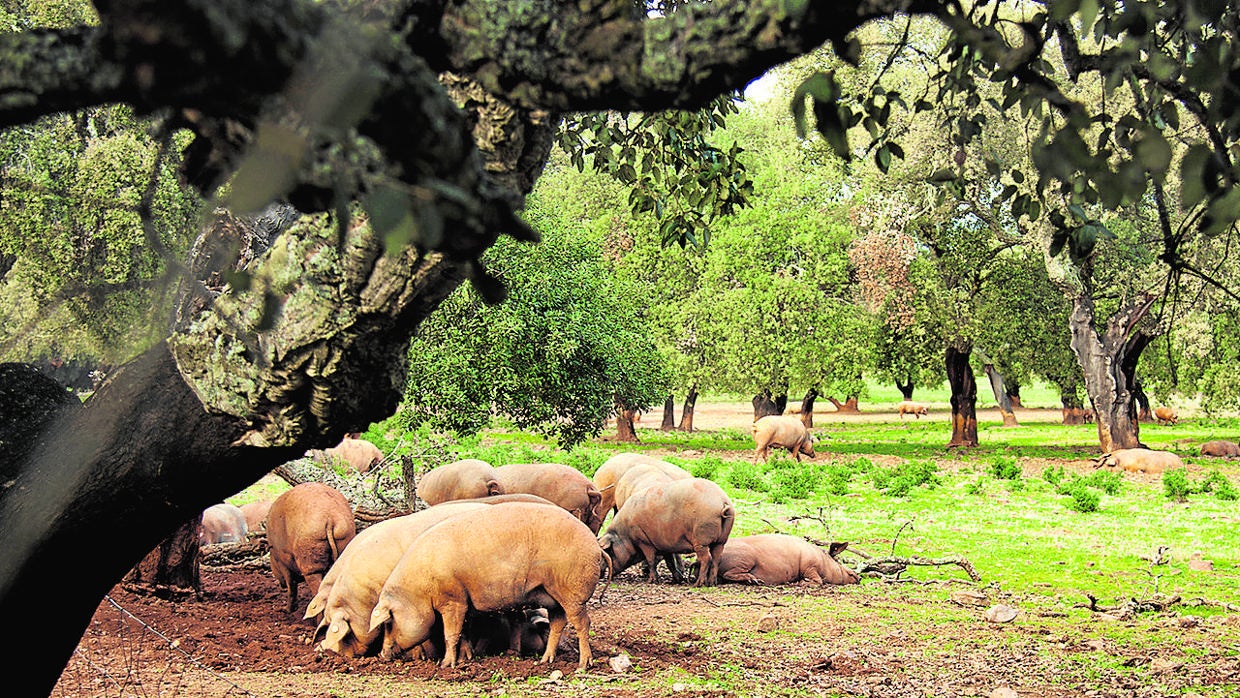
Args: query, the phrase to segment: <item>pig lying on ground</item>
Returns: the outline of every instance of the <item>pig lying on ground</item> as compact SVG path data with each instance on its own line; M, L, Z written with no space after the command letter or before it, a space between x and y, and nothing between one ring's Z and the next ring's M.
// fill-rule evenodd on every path
M273 503L268 515L267 533L272 571L281 586L287 590L287 609L291 614L296 608L298 582L305 580L310 587L312 594L317 593L322 578L356 534L353 512L348 502L340 492L329 486L318 482L308 482L297 485L279 496Z
M549 609L550 628L541 662L553 662L566 622L572 622L578 638L580 658L578 670L586 670L592 658L588 637L590 621L585 605L594 593L606 561L590 529L571 514L538 504L509 503L445 520L414 540L385 584L371 617L371 630L383 629L385 634L381 657L391 660L430 637L437 613L444 624L445 667L457 665L458 647L467 611L494 611L536 605Z
M648 465L661 469L674 479L682 479L691 477L690 473L666 461L638 453L620 453L608 459L596 470L592 479L601 495L599 507L602 518L614 509L618 509L616 502L616 486L623 475L632 468L639 465Z
M721 578L726 581L763 585L791 584L804 579L820 585L830 584L841 585L858 583L859 576L836 560L835 556L848 544L832 543L830 554L800 537L782 534L763 534L729 539L720 556L719 567Z
M813 459L815 456L811 437L803 422L794 416L773 415L760 418L755 422L753 428L756 447L755 451L754 462L768 460L770 447L786 448L800 463L802 453Z
M601 494L592 480L572 467L555 463L506 464L495 469L495 474L504 492L534 494L557 504L574 515L588 526L596 534L601 527L603 512L600 508Z
M240 507L245 518L247 527L249 531L258 531L265 530L267 517L273 502L269 500L250 502Z
M201 545L242 542L246 540L248 529L245 516L239 507L225 503L210 506L203 512L199 532L199 541Z
M656 555L662 553L695 553L700 569L694 586L717 584L719 556L730 534L736 515L731 501L718 485L700 477L652 486L633 495L615 516L607 532L599 538L599 544L614 562L616 573L641 560L649 565L648 581L658 581L655 569Z
M1221 440L1216 440L1202 444L1200 454L1204 456L1224 457L1233 458L1240 457L1240 444L1233 442Z
M1118 468L1126 472L1134 472L1152 474L1156 474L1175 467L1185 467L1182 459L1176 454L1166 451L1157 451L1141 448L1117 449L1102 456L1096 462L1096 467L1111 467Z
M1157 423L1165 425L1174 425L1178 423L1178 414L1173 408L1167 407L1159 407L1154 409L1154 416Z
M928 408L924 405L919 403L905 400L898 403L897 408L898 414L901 420L905 414L910 414L918 418L922 415L928 415Z
M536 503L549 507L556 507L550 502L527 494L513 494L443 503L415 513L379 522L367 528L357 535L324 577L318 592L308 605L305 619L322 617L313 637L324 636L319 647L350 657L365 655L378 648L373 646L380 632L370 630L370 617L384 584L412 541L431 527L447 519L489 506L514 502Z
M478 459L464 459L431 470L420 477L416 490L417 497L431 505L452 501L477 498L501 494L505 491L499 482L494 469L490 464Z

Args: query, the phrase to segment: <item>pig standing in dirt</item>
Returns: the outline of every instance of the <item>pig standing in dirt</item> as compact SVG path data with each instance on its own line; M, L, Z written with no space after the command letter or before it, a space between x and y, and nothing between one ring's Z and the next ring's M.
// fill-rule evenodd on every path
M199 530L199 540L201 545L243 542L247 539L248 528L245 515L238 506L225 503L220 503L212 506L204 510Z
M649 566L648 581L658 581L655 567L656 555L663 553L695 553L700 569L694 586L708 586L717 584L719 557L730 534L735 518L732 502L718 485L703 478L690 478L652 486L633 495L617 513L606 533L599 538L599 546L613 559L616 573L643 559Z
M641 464L628 469L619 479L614 488L615 498L614 505L617 512L621 510L626 502L635 494L656 485L666 484L676 480L692 479L692 475L670 464L665 468L652 464ZM679 584L684 582L684 565L677 553L664 553L659 556L664 560L674 583Z
M349 657L366 655L380 632L370 630L370 617L384 584L412 541L431 527L454 516L465 514L490 506L513 502L538 503L548 507L556 507L553 503L524 493L442 503L415 513L379 522L367 528L357 535L324 577L318 591L308 606L305 618L310 619L323 615L313 637L324 636L319 647Z
M1129 448L1116 450L1102 456L1096 462L1096 467L1111 467L1118 468L1126 472L1157 474L1176 467L1185 467L1182 459L1176 454L1166 451L1158 451L1141 448Z
M308 482L297 485L279 496L273 503L268 515L267 532L272 570L281 587L287 589L287 609L291 614L296 608L298 582L305 580L313 593L317 593L322 578L353 538L356 532L353 513L348 502L340 492L329 486L318 482Z
M928 408L924 405L920 403L905 400L898 403L897 408L898 414L901 420L905 414L910 414L918 418L923 415L928 416Z
M763 461L769 459L769 451L771 447L786 448L800 463L802 453L813 459L815 456L811 437L808 430L799 418L781 415L773 415L760 418L754 424L753 428L756 447L755 451L754 462Z
M835 557L847 547L847 543L832 543L829 553L799 537L782 534L762 534L728 539L720 557L719 568L722 580L759 585L778 585L794 583L804 579L820 585L832 584L837 585L856 584L860 576L837 561Z
M265 530L267 517L273 502L270 499L261 501L251 502L241 506L240 508L245 518L248 531L258 531Z
M382 658L391 660L430 637L437 613L444 625L444 666L455 666L465 617L468 611L494 611L536 605L549 609L550 628L541 662L552 662L566 623L571 621L578 637L580 658L578 668L585 671L592 658L589 642L590 621L586 608L604 568L605 559L591 530L570 513L537 504L510 503L452 518L438 524L413 541L384 586L371 617L371 630L385 629Z
M628 471L638 465L647 465L661 469L674 479L685 479L691 477L690 473L666 461L642 454L629 452L617 454L606 461L596 470L592 479L601 495L599 509L602 517L606 516L608 512L618 508L616 504L616 488L621 477Z
M504 489L499 482L494 469L489 463L478 459L465 459L432 469L420 477L416 490L417 497L432 506L444 502L485 497L505 493Z
M1223 440L1216 440L1202 444L1200 454L1204 456L1235 458L1240 457L1240 447L1237 443Z
M1178 423L1178 414L1173 408L1167 407L1159 407L1154 409L1154 416L1157 423L1164 425L1174 425Z
M600 528L604 512L600 509L601 494L592 480L572 467L555 463L506 464L495 469L495 474L504 492L534 494L557 504L574 515L588 526L596 534Z

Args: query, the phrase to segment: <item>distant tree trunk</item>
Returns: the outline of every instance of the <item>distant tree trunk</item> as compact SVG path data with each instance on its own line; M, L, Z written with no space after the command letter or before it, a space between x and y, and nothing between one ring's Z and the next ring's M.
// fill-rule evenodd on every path
M1003 377L994 367L993 363L987 358L985 354L979 351L980 356L983 362L983 369L986 374L994 394L997 406L1002 416L1004 427L1012 427L1019 426L1007 391Z
M753 398L752 402L754 410L754 422L765 416L781 415L786 407L787 401L786 393L773 399L769 390L764 390Z
M151 594L164 598L184 598L192 595L196 598L201 596L199 527L201 522L201 514L179 528L170 536L164 540L124 576L123 582L127 589L134 592Z
M1132 390L1133 398L1137 406L1137 418L1139 422L1145 422L1149 423L1154 421L1153 416L1148 398L1143 390L1139 379L1132 380ZM1126 376L1129 372L1125 366Z
M660 430L665 431L670 431L674 430L676 426L674 414L674 395L670 393L665 402Z
M859 413L858 400L858 396L850 396L842 403L831 396L826 397L835 407L837 412L855 413Z
M1143 349L1154 339L1154 335L1138 327L1152 306L1156 297L1150 296L1130 303L1116 312L1108 321L1101 337L1094 328L1095 317L1092 298L1087 294L1078 294L1073 300L1073 308L1069 318L1069 324L1072 335L1071 345L1083 370L1087 390L1097 421L1100 445L1103 452L1110 452L1117 449L1141 447L1136 407L1133 394L1135 366Z
M694 431L693 420L696 400L698 396L697 387L695 384L689 390L682 407L682 414L679 429L681 431L690 432Z
M1085 423L1085 412L1082 402L1073 389L1071 392L1061 389L1061 398L1063 418L1063 424L1068 425L1080 425Z
M914 392L914 384L913 380L910 376L905 383L901 384L899 380L894 381L904 400L912 400Z
M947 448L973 447L978 445L976 410L976 384L969 361L971 347L966 345L962 348L951 346L947 347L945 359L947 376L951 390L952 424L952 436Z
M1005 380L1006 392L1010 403L1013 408L1017 408L1022 407L1020 392L1021 387L1019 383L1009 378Z
M636 410L628 408L620 408L616 416L616 425L617 429L616 440L622 442L640 442L635 431L634 421Z
M813 416L814 404L818 395L816 387L808 390L803 398L800 410L801 421L808 428L813 428Z

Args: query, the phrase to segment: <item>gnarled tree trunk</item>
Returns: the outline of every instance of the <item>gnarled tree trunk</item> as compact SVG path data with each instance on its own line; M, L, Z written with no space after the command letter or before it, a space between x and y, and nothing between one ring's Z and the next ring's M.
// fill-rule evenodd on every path
M617 410L616 419L616 440L622 442L639 442L634 425L636 410L628 408L621 408Z
M674 414L674 396L669 393L664 405L662 418L660 428L661 431L671 431L675 429L676 425Z
M137 565L126 574L123 581L127 588L138 593L147 593L166 598L183 598L191 595L201 597L199 526L201 521L201 513L181 526L170 536L162 541Z
M837 412L846 413L859 413L859 408L858 404L859 400L858 396L847 396L844 402L840 402L832 396L826 396L835 408Z
M813 428L813 412L816 399L818 395L816 386L807 391L803 398L800 409L800 414L801 420L807 428Z
M1012 407L1017 408L1022 407L1020 392L1020 384L1010 379L1005 379L1005 392Z
M969 361L971 347L967 345L960 347L948 345L945 356L946 370L951 391L952 425L952 435L947 447L952 448L978 446L976 410L976 384Z
M997 406L1001 414L1004 427L1012 427L1019 426L1005 384L1003 377L994 367L993 363L982 353L983 367L994 394Z
M914 383L911 377L909 377L906 383L902 383L898 380L896 380L895 384L902 396L904 400L909 401L913 400L914 388Z
M752 399L755 422L762 417L783 414L787 403L787 394L773 397L768 389L761 392Z
M686 432L691 432L694 430L693 421L696 400L698 397L697 386L695 385L690 388L688 393L682 406L682 414L678 430Z
M1137 406L1137 418L1139 422L1153 423L1154 419L1148 397L1143 391L1140 380L1135 378L1131 381L1133 398ZM1135 360L1131 371L1125 366L1126 374L1135 373Z

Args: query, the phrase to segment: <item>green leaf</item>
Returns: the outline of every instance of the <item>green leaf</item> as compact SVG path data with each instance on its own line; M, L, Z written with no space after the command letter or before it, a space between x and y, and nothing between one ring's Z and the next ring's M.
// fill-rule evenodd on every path
M1212 189L1217 186L1215 182L1206 183L1207 171L1207 164L1212 155L1210 149L1204 145L1196 144L1189 148L1181 163L1181 206L1187 211L1203 201L1208 189Z
M875 162L879 170L884 174L888 174L890 166L892 154L888 146L884 145L875 151Z
M1160 179L1170 167L1172 153L1170 145L1160 133L1154 132L1146 134L1144 138L1137 142L1135 148L1135 154L1145 169Z

